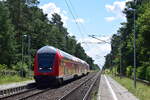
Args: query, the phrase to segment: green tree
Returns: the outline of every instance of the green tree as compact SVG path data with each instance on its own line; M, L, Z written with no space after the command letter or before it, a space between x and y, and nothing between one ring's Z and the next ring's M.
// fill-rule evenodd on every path
M13 27L14 27L11 22L9 18L9 14L10 16L8 8L6 7L4 2L0 2L0 13L1 11L0 16L0 64L7 64L9 67L13 62L15 60L13 60L15 56L14 57L15 51L15 39L14 35L15 36Z
M150 38L149 40L150 34L150 8L149 10L150 1L148 0L133 0L135 1L130 1L126 3L126 7L124 10L124 14L126 15L127 21L126 23L121 23L122 26L118 29L118 33L114 35L113 36L111 40L111 45L112 49L110 54L108 54L106 57L105 67L107 68L111 68L111 65L109 64L110 60L109 58L110 55L111 54L113 59L112 58L113 66L119 68L120 64L120 54L119 50L120 46L122 48L121 50L122 68L122 73L125 75L131 75L131 71L133 66L133 44L134 22L133 18L134 16L134 12L128 9L130 8L135 9L135 22L136 28L135 26L136 36L136 47L137 45L136 52L136 58L137 58L136 62L137 70L137 74L139 78L147 79L148 80L146 75L149 75L149 71L145 71L149 69L150 55L150 46L149 48L150 42ZM118 70L117 70L118 72L120 71ZM131 67L128 67L129 66Z

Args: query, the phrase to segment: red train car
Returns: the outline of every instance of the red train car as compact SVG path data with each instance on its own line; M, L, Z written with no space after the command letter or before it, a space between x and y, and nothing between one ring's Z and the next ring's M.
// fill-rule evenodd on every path
M34 77L35 81L39 84L48 83L56 83L54 82L60 83L64 81L69 79L74 78L81 75L86 74L89 72L89 65L84 61L67 53L63 51L58 49L51 46L45 46L41 48L37 51L34 61Z

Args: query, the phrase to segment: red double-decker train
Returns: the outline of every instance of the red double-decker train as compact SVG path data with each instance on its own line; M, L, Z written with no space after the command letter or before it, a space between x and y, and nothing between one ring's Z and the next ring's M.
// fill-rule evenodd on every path
M79 76L87 74L89 71L89 65L84 61L67 53L63 51L58 49L51 46L45 46L41 48L37 51L34 61L34 78L37 84L41 84L56 83L54 84L59 83L59 84L61 83L65 80L72 79L70 78L75 78Z

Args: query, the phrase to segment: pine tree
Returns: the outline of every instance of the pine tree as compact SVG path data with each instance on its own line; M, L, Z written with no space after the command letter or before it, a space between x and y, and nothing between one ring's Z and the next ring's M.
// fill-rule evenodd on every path
M4 5L6 4L2 2L0 2L0 13L1 11L0 16L0 64L5 64L9 66L11 64L15 62L14 60L15 58L14 54L15 56L15 37L14 30L13 26L14 27L11 22L9 18L9 14L10 16L8 8Z

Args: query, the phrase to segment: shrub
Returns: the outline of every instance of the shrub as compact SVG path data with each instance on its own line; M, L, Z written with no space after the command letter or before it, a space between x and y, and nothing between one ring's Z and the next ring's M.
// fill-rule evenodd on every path
M110 74L110 69L105 69L105 74Z
M7 65L3 64L0 64L0 70L4 70L7 69Z
M26 77L28 71L29 71L28 67L26 63L23 63L23 66L22 63L23 62L18 62L17 64L12 66L13 69L17 71L20 71L21 76Z
M131 77L132 73L132 69L133 71L132 66L128 66L126 69L126 75L129 77Z
M141 79L145 79L146 73L146 67L145 66L141 66L137 68L137 77Z
M146 69L146 80L150 81L150 67L149 65Z

